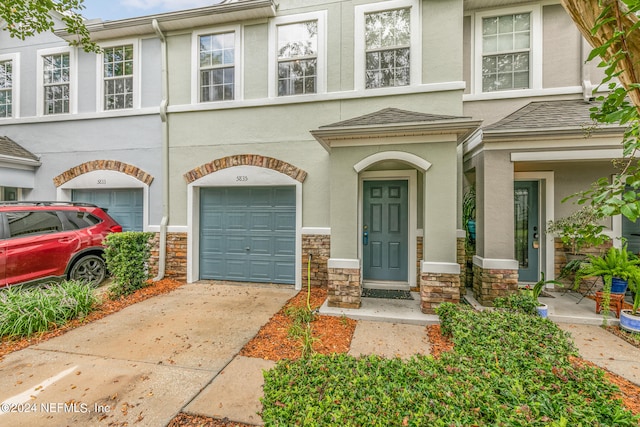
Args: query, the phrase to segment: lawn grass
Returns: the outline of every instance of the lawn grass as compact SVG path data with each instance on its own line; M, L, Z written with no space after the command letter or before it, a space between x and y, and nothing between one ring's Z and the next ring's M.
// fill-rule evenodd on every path
M638 426L638 419L624 408L615 387L605 379L603 371L589 366L579 366L571 361L578 354L566 334L550 321L535 316L505 311L475 312L463 306L446 304L439 311L443 333L450 335L455 348L436 359L430 356L417 356L408 361L372 356L357 358L346 355L316 356L296 361L280 361L273 370L265 372L265 380L262 418L267 426L362 426L620 426Z

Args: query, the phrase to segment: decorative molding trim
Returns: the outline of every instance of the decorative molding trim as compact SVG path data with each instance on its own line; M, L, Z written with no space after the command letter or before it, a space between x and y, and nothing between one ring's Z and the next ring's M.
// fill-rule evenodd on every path
M365 158L356 164L354 166L354 170L358 173L362 172L372 165L381 161L388 160L397 160L409 163L424 172L425 172L430 168L432 164L423 158L407 152L397 151L384 151L376 153Z
M466 232L465 230L461 229L457 229L456 232L456 238L466 238L467 233Z
M207 175L227 168L246 165L260 167L270 169L281 173L288 176L301 183L306 179L307 172L288 163L274 158L253 154L242 154L220 158L197 167L188 172L183 175L188 184L192 183L197 180Z
M301 230L301 234L304 235L330 235L331 233L331 228L329 227L303 227Z
M421 273L423 274L427 273L446 274L460 274L460 265L456 263L440 262L431 262L421 261Z
M360 260L356 259L329 258L327 262L327 267L331 269L360 269Z
M154 177L138 167L122 162L114 160L96 160L84 163L69 169L61 174L53 178L53 182L56 187L59 187L69 181L81 175L94 171L107 170L119 172L133 177L145 184L150 185L154 178Z
M485 258L475 255L473 258L473 264L483 269L502 270L518 270L518 260L502 259L497 259Z

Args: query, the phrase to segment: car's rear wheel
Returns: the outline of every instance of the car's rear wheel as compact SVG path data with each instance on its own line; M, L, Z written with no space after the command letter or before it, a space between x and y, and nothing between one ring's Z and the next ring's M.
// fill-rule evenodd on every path
M87 255L78 260L73 266L69 274L69 279L93 285L98 285L105 279L107 272L105 261L99 255Z

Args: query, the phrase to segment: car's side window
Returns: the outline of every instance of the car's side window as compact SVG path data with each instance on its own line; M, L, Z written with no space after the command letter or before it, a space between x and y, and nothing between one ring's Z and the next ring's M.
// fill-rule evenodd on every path
M70 229L81 229L86 228L99 223L101 220L93 215L87 212L79 211L64 211L60 213L62 213L67 220Z
M35 235L52 233L62 231L63 229L62 223L56 213L52 211L22 211L18 212L6 212L11 237L15 237L29 235Z

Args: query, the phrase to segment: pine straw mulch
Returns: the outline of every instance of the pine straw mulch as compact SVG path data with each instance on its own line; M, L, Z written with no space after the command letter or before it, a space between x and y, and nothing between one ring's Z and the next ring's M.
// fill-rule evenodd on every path
M113 300L103 297L103 301L97 306L95 310L83 318L73 320L61 326L49 331L40 334L25 338L4 338L0 340L0 360L8 354L61 335L75 328L100 319L108 315L119 311L131 305L145 300L152 297L170 292L183 285L185 283L171 279L164 279L156 282L149 282L150 284L128 296Z

